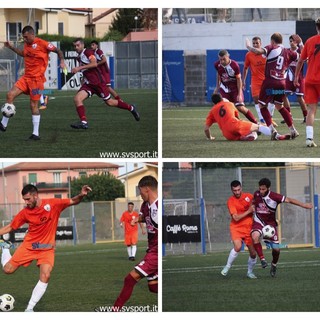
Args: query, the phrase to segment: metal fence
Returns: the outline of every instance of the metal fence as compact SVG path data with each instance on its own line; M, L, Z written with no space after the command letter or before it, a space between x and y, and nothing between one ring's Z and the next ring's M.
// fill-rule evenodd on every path
M100 201L96 202L83 202L76 206L72 206L67 208L61 213L58 226L73 226L75 240L67 240L57 241L57 245L104 242L123 241L124 237L124 232L120 225L120 218L122 214L127 208L127 201L122 203L118 203L114 201ZM13 218L24 206L24 204L0 204L0 227L10 223ZM139 212L140 202L135 201L135 210ZM146 240L146 235L142 236L139 229L139 240Z
M258 181L262 178L267 177L272 181L271 190L305 202L312 202L315 194L319 193L317 182L320 178L320 167L313 165L296 165L292 164L285 167L269 167L261 168L239 167L227 169L220 168L210 169L163 169L164 215L171 215L176 214L174 203L180 204L189 199L198 199L205 198L205 225L206 251L216 251L229 249L232 247L229 230L230 216L226 204L228 199L232 194L230 188L230 182L236 179L242 181L243 191L253 193L258 189ZM319 215L314 220L314 211L301 208L291 204L284 203L277 208L277 220L279 224L279 235L282 243L292 246L314 246L319 237L315 228L315 220L319 220ZM201 244L189 243L187 244L165 244L165 254L176 253L201 253ZM182 214L200 214L200 205L198 200L192 205L188 205Z

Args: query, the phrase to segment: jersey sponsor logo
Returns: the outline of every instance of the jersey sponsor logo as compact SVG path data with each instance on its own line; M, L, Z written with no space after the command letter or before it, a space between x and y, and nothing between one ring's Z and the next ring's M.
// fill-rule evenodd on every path
M35 49L37 48L37 44L35 42L33 45L32 43L32 48Z
M48 244L37 242L33 243L32 244L32 249L51 249L55 247L53 244Z
M40 220L42 223L46 221L48 219L45 215L44 217L41 217Z
M45 209L48 213L51 209L51 208L50 204L46 204L44 207L44 211Z

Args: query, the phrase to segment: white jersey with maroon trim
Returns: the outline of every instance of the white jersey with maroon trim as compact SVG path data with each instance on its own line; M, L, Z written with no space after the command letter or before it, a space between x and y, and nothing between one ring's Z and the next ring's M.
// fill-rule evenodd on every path
M276 211L278 204L285 202L286 197L283 195L270 191L269 191L267 195L263 197L258 190L254 194L253 203L255 207L254 221L264 226L269 224L275 226L277 225L276 218Z

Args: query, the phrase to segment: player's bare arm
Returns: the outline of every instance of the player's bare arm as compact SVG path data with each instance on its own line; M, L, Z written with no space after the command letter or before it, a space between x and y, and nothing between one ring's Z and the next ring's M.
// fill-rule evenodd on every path
M19 49L15 47L8 41L6 41L5 43L4 41L4 46L8 48L20 56L24 57L23 50Z
M238 214L239 213L232 214L231 212L232 219L235 219L233 220L238 221L249 215L251 215L253 213L253 209L251 205L250 208L246 211L244 213Z
M0 235L3 235L11 232L12 230L12 228L10 224L5 226L1 228L0 229Z
M244 67L243 72L243 78L242 89L245 90L246 88L246 80L248 73L248 68L246 67Z
M107 60L105 56L103 55L101 58L101 60L97 62L98 67L100 65L104 65L105 64Z
M79 204L82 200L88 193L92 191L92 190L88 185L84 185L81 190L80 192L81 193L76 196L72 198L71 199L71 205L75 205Z
M221 80L219 75L217 71L216 80L216 87L213 93L218 93L219 91Z
M303 61L300 57L299 59L296 66L295 75L294 82L294 86L298 87L300 86L299 79L299 75L304 63L304 59Z
M213 141L214 139L215 141L215 137L211 136L210 127L207 125L205 125L204 132L207 138L207 140Z
M256 54L260 55L265 53L265 50L262 48L256 48L252 46L251 47L251 42L247 37L246 40L246 47L248 50L249 51L254 52Z
M63 52L59 49L57 48L54 52L58 55L60 62L60 68L62 69L66 68L66 64L65 64Z
M299 201L299 200L287 197L286 196L285 202L288 203L296 205L306 209L312 209L313 207L312 203L304 203Z

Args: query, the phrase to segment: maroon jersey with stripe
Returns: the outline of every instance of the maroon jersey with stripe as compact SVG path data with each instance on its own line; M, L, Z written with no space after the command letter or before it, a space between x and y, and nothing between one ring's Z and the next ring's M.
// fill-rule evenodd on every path
M81 70L84 76L84 83L89 84L97 84L106 83L105 79L98 68L91 68L89 69L85 69ZM93 56L95 57L94 50L88 49L85 48L82 52L78 55L77 60L78 61L80 66L84 66L89 64L90 62L90 57Z
M158 200L157 200L149 206L149 203L145 201L141 206L140 212L142 216L142 220L146 223L146 226L148 234L148 252L158 252Z
M262 196L258 190L254 194L253 203L255 207L254 222L261 224L262 226L266 225L270 225L277 226L276 217L276 211L278 204L285 202L286 196L270 191L266 196Z
M220 77L221 82L220 87L223 91L227 93L232 92L238 92L237 83L237 78L236 76L240 74L240 68L237 62L230 60L230 62L227 66L223 66L220 62L221 61L216 61L214 65Z
M104 55L103 51L101 49L97 48L94 52L96 58L98 62L101 61ZM109 68L107 62L105 63L98 66L98 67L102 73L107 72L105 73L109 73Z

